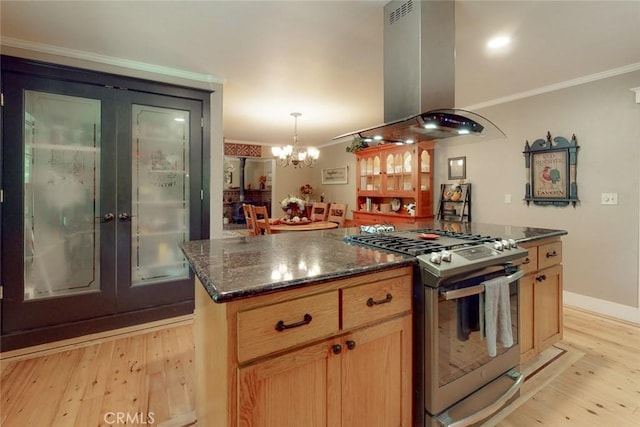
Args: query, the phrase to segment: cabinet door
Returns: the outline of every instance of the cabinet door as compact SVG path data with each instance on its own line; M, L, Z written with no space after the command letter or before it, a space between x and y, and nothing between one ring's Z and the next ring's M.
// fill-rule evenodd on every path
M300 349L283 355L239 370L239 412L238 427L280 427L287 426L328 427L339 426L341 397L339 379L341 348L336 355L331 348L340 344L336 341L326 341L319 344Z
M114 270L102 265L114 262L116 222L112 219L115 208L115 129L104 125L115 118L111 91L94 85L72 83L5 72L3 76L3 89L5 97L3 140L3 179L4 183L2 264L5 295L2 301L3 333L75 321L111 313L115 308Z
M356 331L342 339L343 354L341 375L342 391L342 426L365 426L370 427L411 426L411 374L412 370L411 341L411 327L410 316L406 316Z
M118 139L117 242L118 248L118 274L117 278L118 312L193 299L193 282L190 276L190 268L179 247L180 243L199 237L201 220L201 165L202 131L201 127L202 107L200 101L127 91L120 97L118 107L119 130Z
M4 188L2 250L4 297L2 301L2 334L103 317L140 308L193 300L193 285L188 266L178 247L179 242L200 237L203 207L200 192L202 177L202 103L195 100L113 89L97 85L42 77L6 70L3 75L5 125L3 131L3 176ZM175 138L164 131L169 128L175 133Z
M536 354L534 311L534 292L535 274L525 275L520 281L519 286L519 340L521 356L521 362L528 360Z
M539 342L539 352L562 339L562 265L555 265L555 266L542 270L535 274L535 282L534 286L535 300L535 312L536 332Z

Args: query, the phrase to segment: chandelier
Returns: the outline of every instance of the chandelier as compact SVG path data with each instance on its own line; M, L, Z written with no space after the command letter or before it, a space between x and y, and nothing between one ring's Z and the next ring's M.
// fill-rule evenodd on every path
M297 112L289 113L294 119L294 128L293 145L289 145L282 147L272 147L272 155L281 161L279 162L284 166L293 165L294 168L298 168L304 165L311 167L319 157L319 152L316 148L310 147L305 150L300 148L298 145L297 126L297 118L301 116L301 113Z

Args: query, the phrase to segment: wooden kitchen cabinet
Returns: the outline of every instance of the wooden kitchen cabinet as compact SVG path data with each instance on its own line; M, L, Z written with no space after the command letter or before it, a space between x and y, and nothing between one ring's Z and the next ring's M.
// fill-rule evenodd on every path
M321 289L310 287L220 304L213 302L200 283L196 280L196 409L198 424L231 427L243 426L276 427L294 425L334 427L340 425L411 426L412 331L411 318L411 268L401 268L323 284ZM258 335L270 336L252 351L245 350ZM287 328L278 331L280 320Z
M521 243L520 246L527 248L529 253L519 267L525 271L525 275L520 281L520 288L519 301L521 362L528 360L562 339L563 334L562 299L562 244L559 238L547 240Z
M414 145L405 145L385 144L367 148L356 152L357 162L356 174L357 184L357 200L353 216L356 226L386 223L414 223L419 219L428 219L433 218L433 151L434 143L430 141L425 141ZM411 217L404 206L415 202L415 215ZM395 204L399 206L397 210L382 211L383 204L391 207ZM368 198L370 202L370 211L366 208Z
M403 406L410 404L411 398L403 389L403 383L410 382L405 365L411 359L404 357L403 343L410 342L410 316L406 315L398 318L356 331L343 337L308 346L239 369L239 426L268 427L301 425L308 426L347 426L360 425L385 427L391 425L410 426L410 419L403 419ZM407 405L404 409L407 415L410 410Z

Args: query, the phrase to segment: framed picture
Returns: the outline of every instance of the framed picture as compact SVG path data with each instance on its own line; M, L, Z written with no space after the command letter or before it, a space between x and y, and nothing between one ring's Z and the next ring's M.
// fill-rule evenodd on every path
M466 179L466 157L462 157L448 158L448 180Z
M348 165L343 167L331 168L323 168L321 172L322 172L321 181L322 184L348 184Z
M578 146L574 134L570 142L564 137L557 137L552 140L549 131L546 139L538 139L530 146L526 141L524 154L527 171L527 180L525 190L525 201L540 205L553 205L562 206L571 203L575 206L578 200L577 193L576 171Z

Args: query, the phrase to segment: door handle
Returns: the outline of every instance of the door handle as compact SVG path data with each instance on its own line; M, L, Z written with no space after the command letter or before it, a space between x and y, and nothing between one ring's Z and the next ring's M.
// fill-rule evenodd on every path
M128 220L132 218L131 217L128 213L124 212L123 212L118 216L119 220L123 222Z
M114 220L115 216L113 213L107 213L102 216L103 217L97 216L96 219L101 219L101 223L102 222L106 223L111 221Z

